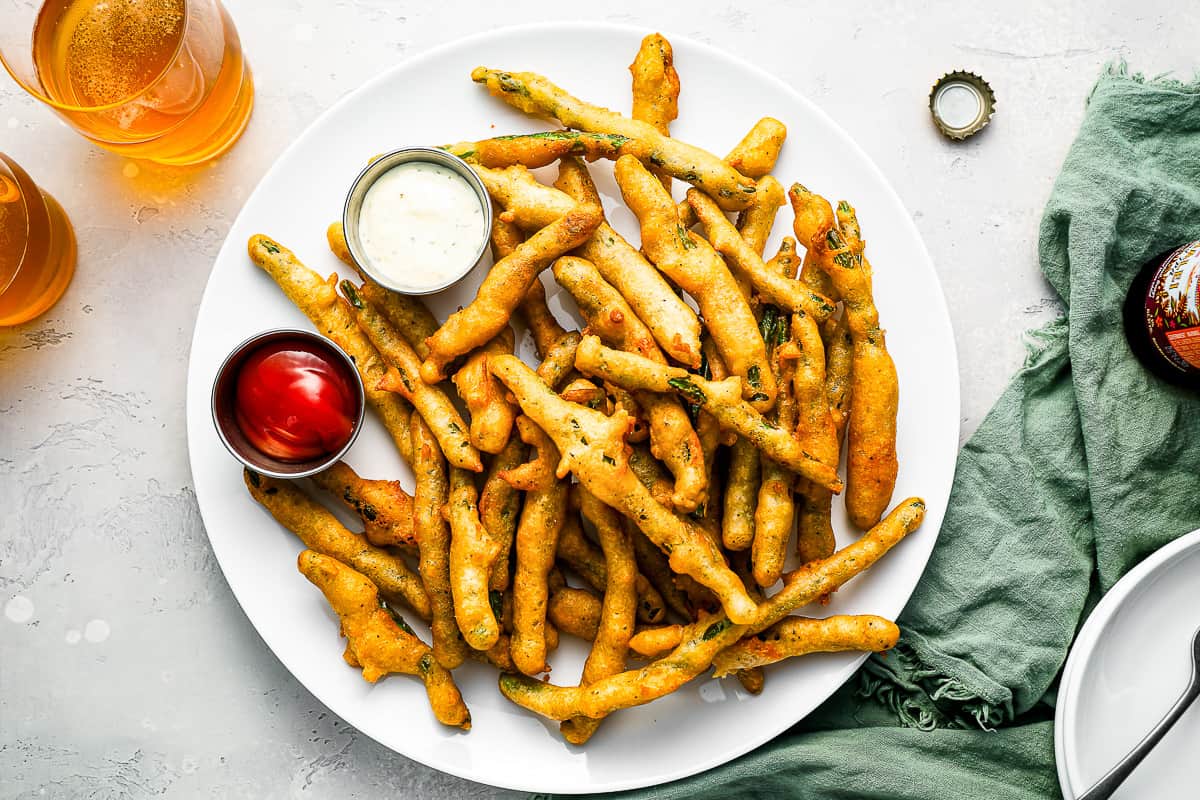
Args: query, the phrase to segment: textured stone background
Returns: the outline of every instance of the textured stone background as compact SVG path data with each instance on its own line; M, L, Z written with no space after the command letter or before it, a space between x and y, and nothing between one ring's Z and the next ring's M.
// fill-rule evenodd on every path
M77 277L62 302L41 320L0 332L0 649L0 797L422 797L509 796L484 786L448 777L385 750L327 711L278 664L238 608L209 551L190 483L184 429L185 370L194 315L214 256L243 199L278 153L336 99L380 70L458 35L558 16L542 2L462 4L373 0L227 0L256 73L258 106L243 141L219 163L182 172L137 165L91 147L4 79L0 79L0 148L13 156L69 210L82 248ZM790 5L750 0L737 4L609 0L585 16L652 27L710 42L772 71L815 100L857 139L891 179L923 234L945 287L961 357L964 437L974 429L1024 355L1020 332L1053 318L1059 307L1036 269L1036 228L1043 203L1081 117L1087 92L1105 62L1122 57L1149 74L1194 69L1198 22L1182 18L1188 3L1139 0L1008 0L984 11L951 0ZM933 132L925 106L929 85L943 70L971 68L989 77L999 98L999 113L988 131L965 145L951 145Z

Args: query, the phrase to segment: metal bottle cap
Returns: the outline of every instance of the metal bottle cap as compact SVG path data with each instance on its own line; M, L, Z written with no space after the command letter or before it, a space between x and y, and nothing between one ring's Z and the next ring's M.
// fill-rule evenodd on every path
M963 140L984 128L990 120L995 108L995 96L989 84L981 77L973 73L964 71L955 71L943 75L932 87L929 97L929 106L935 124L944 135L953 140Z

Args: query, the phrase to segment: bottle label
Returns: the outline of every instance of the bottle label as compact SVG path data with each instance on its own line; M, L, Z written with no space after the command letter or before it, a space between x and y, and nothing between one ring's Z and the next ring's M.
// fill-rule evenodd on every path
M1168 362L1184 373L1200 369L1200 239L1179 248L1168 256L1152 277L1148 288L1145 309L1145 317L1148 331L1155 347Z

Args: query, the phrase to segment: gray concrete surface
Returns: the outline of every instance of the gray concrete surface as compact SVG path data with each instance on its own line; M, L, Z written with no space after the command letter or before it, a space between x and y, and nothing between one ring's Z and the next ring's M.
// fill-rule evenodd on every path
M280 797L487 797L507 794L441 774L385 750L327 711L280 666L239 610L209 551L190 483L184 429L184 386L191 327L211 263L243 199L280 151L339 96L396 62L463 34L560 16L553 7L524 0L479 4L368 0L228 0L256 74L258 106L245 139L219 163L183 172L140 166L91 147L5 79L0 79L0 148L14 156L69 209L82 247L77 277L62 302L40 320L0 332L0 631L0 796L7 798ZM585 17L649 26L707 41L772 71L815 100L855 137L890 177L925 237L946 290L961 359L964 437L974 429L1023 357L1022 332L1055 316L1058 306L1037 270L1036 231L1041 209L1082 114L1087 93L1104 64L1119 57L1148 74L1194 70L1200 22L1188 3L1139 0L1008 0L988 8L948 0L795 5L750 0L737 4L612 0L586 10ZM998 115L986 133L964 145L949 144L933 132L925 106L929 85L939 74L960 66L987 75L1000 98Z

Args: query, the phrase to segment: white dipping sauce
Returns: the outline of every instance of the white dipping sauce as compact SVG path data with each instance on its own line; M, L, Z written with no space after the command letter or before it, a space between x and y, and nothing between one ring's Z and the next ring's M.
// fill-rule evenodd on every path
M372 266L398 288L420 291L444 285L470 269L487 235L483 210L479 198L467 180L448 167L425 161L411 161L394 166L378 177L365 194L359 217L359 241Z

